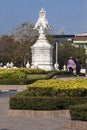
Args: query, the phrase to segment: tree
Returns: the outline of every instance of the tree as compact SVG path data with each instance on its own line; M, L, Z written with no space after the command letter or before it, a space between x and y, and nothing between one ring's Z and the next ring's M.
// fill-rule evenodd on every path
M77 48L71 44L73 43L65 40L63 40L58 46L58 59L60 67L61 69L65 63L66 66L67 64L67 62L70 56L72 56L75 60L77 56L79 56L81 60L82 64L84 64L85 58L86 57L85 50L84 48Z
M21 43L26 42L30 42L28 43L33 42L34 42L36 38L37 34L38 35L37 31L32 28L34 28L34 24L26 22L22 23L21 25L17 25L19 26L12 32L13 37L17 37L18 39Z
M12 49L12 42L13 40L11 36L3 35L2 37L1 35L0 44L0 62L3 62L4 64L9 61L9 63L12 59L11 51L12 53L14 49L13 47Z
M24 61L26 58L26 62L25 62L26 64L27 60L31 61L31 58L29 54L30 54L31 50L31 48L30 48L32 44L27 42L25 43L21 43L18 41L14 41L13 37L11 36L6 35L2 35L0 41L0 63L3 63L5 65L8 61L9 63L12 62L18 67L24 66Z
M23 44L18 44L17 48L14 50L13 54L14 58L13 56L14 62L14 64L19 67L22 67L20 66L24 67L27 62L27 61L31 61L31 59L30 52L31 52L29 43L21 43Z

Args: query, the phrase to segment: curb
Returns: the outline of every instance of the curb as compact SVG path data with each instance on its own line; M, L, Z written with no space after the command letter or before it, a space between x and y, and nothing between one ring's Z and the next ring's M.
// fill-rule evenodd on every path
M16 89L12 90L8 90L2 89L4 90L0 90L1 94L3 92L20 92L24 90L18 90Z
M27 89L27 85L0 85L0 92L10 92L14 91L15 93L15 91L19 92L23 91Z
M12 117L10 116L15 117L19 117L34 118L43 118L48 119L53 118L57 118L61 117L63 119L70 119L70 115L69 110L60 110L50 111L46 111L32 110L19 110L9 109L5 111L5 113L6 115Z
M72 130L87 130L87 122L85 121L78 121L70 120L66 120L64 124L64 128Z

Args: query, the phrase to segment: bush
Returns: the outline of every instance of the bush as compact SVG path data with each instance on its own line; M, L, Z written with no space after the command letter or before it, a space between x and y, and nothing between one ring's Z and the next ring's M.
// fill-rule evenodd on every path
M47 72L44 70L39 69L35 69L29 68L30 69L24 68L19 68L13 69L9 68L11 69L1 69L0 72L0 84L30 84L38 80L39 79L44 79L46 75Z
M44 70L36 68L18 68L18 70L23 72L27 74L45 74L48 73Z
M66 76L70 76L71 73L68 71L60 71L62 70L58 71L60 70L56 71L58 70L54 70L52 71L48 71L46 78L46 79L50 79L54 77L54 76L61 77L62 75L62 77Z
M0 73L0 84L25 84L27 77L27 75L25 73L15 69L4 69L6 70L1 70Z
M72 80L72 79L70 80L41 80L37 81L34 83L30 85L28 85L28 89L24 91L17 94L17 95L10 98L10 102L9 102L11 110L12 109L21 109L38 110L53 110L64 109L68 109L70 105L74 105L86 103L87 101L87 97L83 97L87 95L87 80L85 79L76 79ZM78 97L78 95L80 96L82 97ZM73 96L75 97L72 97Z
M32 84L28 85L28 90L29 90L28 92L29 96L37 96L41 97L45 96L54 97L80 97L87 96L87 79L75 79L67 80L69 79L65 80L61 79L57 80L59 79L55 80L51 79L52 80L39 80Z
M69 109L70 111L71 119L74 120L78 120L87 121L87 103L85 104L78 105L72 106L71 105Z
M9 104L11 109L15 109L30 110L55 110L64 109L68 109L70 105L73 105L86 103L87 99L87 98L65 98L53 97L55 98L51 97L33 97L25 96L26 90L24 93L24 96L22 91L21 95L22 94L21 96L19 93L19 95L11 97L10 98Z

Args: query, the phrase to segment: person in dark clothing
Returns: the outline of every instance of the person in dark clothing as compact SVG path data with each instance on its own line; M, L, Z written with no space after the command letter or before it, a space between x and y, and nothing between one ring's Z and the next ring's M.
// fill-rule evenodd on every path
M76 75L79 76L80 75L81 65L81 61L79 57L77 57L75 61L76 67Z

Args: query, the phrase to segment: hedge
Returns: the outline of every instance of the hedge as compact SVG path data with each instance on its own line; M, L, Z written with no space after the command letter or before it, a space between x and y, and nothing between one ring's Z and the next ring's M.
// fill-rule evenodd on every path
M30 69L24 68L19 68L13 69L9 68L11 69L1 69L0 72L0 84L29 84L34 82L38 80L39 79L37 75L37 78L32 78L32 80L29 76L30 74L34 75L35 74L39 75L44 74L47 72L45 71L40 69L36 69L28 68Z
M14 69L4 69L6 70L1 70L0 73L0 84L25 84L27 77L27 76L24 72Z
M30 110L55 110L64 109L68 109L70 105L73 105L86 103L87 99L87 97L85 98L78 98L80 97L76 98L75 97L73 98L65 98L53 97L55 98L51 97L31 97L25 96L21 95L23 96L14 96L10 97L9 104L9 105L11 109L15 109Z
M52 80L39 80L35 82L32 84L28 85L28 91L29 89L28 94L30 96L34 96L38 97L37 96L41 97L45 96L54 97L82 97L87 96L87 79L80 78L78 79L65 79L67 80L61 79L57 80L53 79L54 80L50 79Z
M52 77L57 75L58 76L65 76L70 75L68 71L56 71L58 70L46 71L41 69L27 68L19 68L13 69L9 68L11 69L1 69L0 72L0 84L30 84L38 80L43 79L49 79L54 78ZM34 78L31 78L31 74L32 76ZM34 76L36 75L37 77Z
M47 72L47 71L37 68L17 68L17 70L24 72L27 74L46 74Z
M82 121L87 121L87 103L86 104L74 105L74 106L70 106L69 110L70 110L70 115L71 115L71 118L72 120L82 120ZM86 101L87 102L87 101Z
M47 71L46 79L56 78L54 77L58 78L63 77L70 77L71 75L71 77L76 75L74 74L73 74L67 70L66 71L62 70L50 70L52 71ZM80 72L80 76L85 76L85 74L81 73Z

